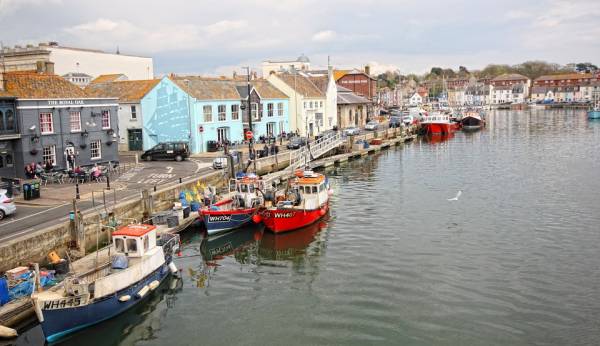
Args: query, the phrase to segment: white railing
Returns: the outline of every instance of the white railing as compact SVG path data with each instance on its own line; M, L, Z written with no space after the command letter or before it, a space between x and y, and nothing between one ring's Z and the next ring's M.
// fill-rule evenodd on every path
M290 161L289 167L292 171L303 166L312 160L317 159L326 153L340 146L343 142L342 136L338 131L334 134L329 134L320 138L316 141L298 149L290 152Z

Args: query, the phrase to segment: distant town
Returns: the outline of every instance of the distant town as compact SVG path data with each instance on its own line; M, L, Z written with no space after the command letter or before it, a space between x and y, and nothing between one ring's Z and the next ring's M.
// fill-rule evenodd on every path
M63 46L55 41L35 45L3 47L0 58L0 177L24 177L23 167L31 162L51 162L54 166L71 169L68 157L75 154L80 165L89 165L118 160L119 152L147 150L162 142L184 141L189 143L192 154L213 151L221 143L244 143L251 122L255 138L280 138L293 133L302 136L315 136L326 131L351 127L361 128L390 109L412 107L434 102L452 107L482 106L487 107L500 107L508 105L589 104L597 100L600 89L600 74L596 66L586 63L559 66L540 62L529 62L518 66L492 65L481 71L470 72L466 67L460 67L458 73L450 69L434 68L426 76L407 75L391 72L375 75L367 65L345 70L336 68L314 69L308 56L302 55L292 59L262 61L260 71L249 69L229 76L213 77L170 74L156 79L152 58Z

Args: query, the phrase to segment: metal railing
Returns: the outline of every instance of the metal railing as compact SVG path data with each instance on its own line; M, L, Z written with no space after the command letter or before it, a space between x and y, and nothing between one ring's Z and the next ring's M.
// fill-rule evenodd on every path
M305 146L291 152L290 150L289 167L292 171L301 167L312 160L317 159L326 153L338 147L344 143L341 134L336 132L324 136L312 143L310 143Z

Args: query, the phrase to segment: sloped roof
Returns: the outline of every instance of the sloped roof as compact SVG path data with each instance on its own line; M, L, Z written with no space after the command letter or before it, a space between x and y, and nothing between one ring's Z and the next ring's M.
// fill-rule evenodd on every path
M272 84L266 80L262 79L258 79L251 82L251 84L259 94L261 98L268 99L286 99L289 97L281 91Z
M593 78L594 75L590 73L586 73L582 74L578 73L569 73L565 74L547 75L546 75L538 77L535 81L552 80L558 80L577 79L582 79Z
M279 78L291 88L296 90L297 92L305 97L325 97L325 92L318 87L312 79L322 78L324 77L307 77L297 74L296 75L288 73L282 73L277 75L278 79Z
M367 104L371 103L371 101L363 97L356 94L350 90L341 86L337 86L337 104Z
M5 84L5 90L8 94L18 98L29 99L69 98L84 98L89 96L86 92L79 87L67 81L58 75L42 73L38 73L34 71L21 71L17 72L7 72L4 74Z
M85 89L85 91L94 96L101 97L115 97L119 99L119 101L124 103L129 102L138 102L153 88L161 81L158 79L154 79L152 80L142 80L120 81L101 83L95 83L88 85Z
M94 83L102 83L111 82L119 80L125 80L128 78L123 74L105 74L99 76L91 81L92 85Z
M363 75L371 79L375 80L376 78L372 76L361 70L355 68L351 70L343 70L343 74L342 74L338 77L335 76L336 71L334 71L334 78L336 81L347 75Z
M345 75L350 71L348 70L334 70L333 73L334 80L336 80L336 81Z
M181 88L198 100L240 100L241 97L236 87L238 82L231 80L197 77L199 76L171 76L170 79Z
M496 77L491 80L495 81L499 81L516 80L528 80L529 78L525 76L520 74L513 73L511 74L503 74Z

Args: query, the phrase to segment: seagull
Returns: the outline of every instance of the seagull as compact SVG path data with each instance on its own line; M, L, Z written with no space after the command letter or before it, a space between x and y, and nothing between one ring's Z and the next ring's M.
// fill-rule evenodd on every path
M459 197L461 196L462 192L463 191L459 190L456 195L456 197L448 199L446 200L451 201L458 201Z

